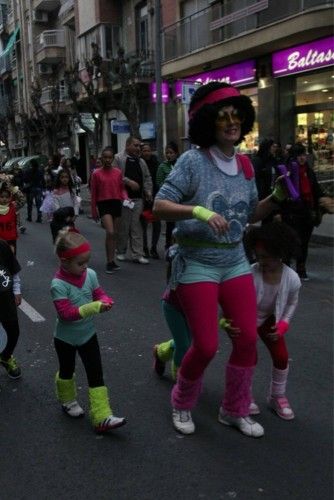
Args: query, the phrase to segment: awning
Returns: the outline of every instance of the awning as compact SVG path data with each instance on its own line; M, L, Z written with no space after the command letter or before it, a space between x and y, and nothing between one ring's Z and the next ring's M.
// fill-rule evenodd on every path
M74 0L65 0L62 4L58 13L58 17L65 16L74 6Z
M13 33L10 37L4 50L0 55L0 57L5 55L9 53L12 49L13 51L13 47L16 42L16 37L20 30L20 27L17 27Z

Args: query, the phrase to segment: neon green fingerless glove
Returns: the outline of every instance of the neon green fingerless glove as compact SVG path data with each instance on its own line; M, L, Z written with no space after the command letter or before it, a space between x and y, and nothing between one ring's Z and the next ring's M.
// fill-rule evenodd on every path
M101 309L102 303L101 301L94 301L83 305L79 307L79 313L82 318L85 318L99 313Z
M219 320L219 326L223 329L230 328L231 326L231 325L230 321L223 317Z
M287 197L286 193L282 185L278 182L275 186L273 191L272 193L273 201L279 203L285 200Z
M208 222L210 218L216 213L204 207L200 206L195 206L193 209L192 214L195 219L205 222Z

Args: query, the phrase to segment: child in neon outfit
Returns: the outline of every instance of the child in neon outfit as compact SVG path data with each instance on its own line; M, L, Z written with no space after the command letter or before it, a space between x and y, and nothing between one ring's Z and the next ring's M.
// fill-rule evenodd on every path
M56 242L56 253L60 261L60 268L51 283L51 293L57 313L57 319L54 337L54 342L59 361L59 371L56 375L56 389L57 397L62 406L63 411L70 416L76 418L85 414L76 399L76 386L74 377L76 352L78 352L82 360L87 374L89 389L90 415L93 426L97 433L102 433L126 424L125 418L113 416L109 403L107 389L104 384L103 373L99 346L92 317L96 314L111 310L113 301L103 290L99 285L95 271L87 267L90 256L90 245L81 234L62 229L59 233Z

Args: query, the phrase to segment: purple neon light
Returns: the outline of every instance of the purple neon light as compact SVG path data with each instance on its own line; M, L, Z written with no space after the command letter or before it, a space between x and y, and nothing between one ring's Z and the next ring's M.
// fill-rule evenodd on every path
M272 67L274 76L284 76L290 74L308 71L318 68L329 66L334 64L334 36L325 38L277 52L272 55Z
M165 104L169 102L169 86L168 82L162 82L161 86L162 102L162 103L166 103ZM150 85L150 95L151 103L156 103L156 82L152 82Z
M208 83L211 81L219 81L229 83L238 86L256 82L256 64L255 60L247 60L239 63L215 70L194 75L188 77L183 80L179 80L175 82L175 94L179 99L182 95L182 83L186 82L187 83L198 82L204 84Z

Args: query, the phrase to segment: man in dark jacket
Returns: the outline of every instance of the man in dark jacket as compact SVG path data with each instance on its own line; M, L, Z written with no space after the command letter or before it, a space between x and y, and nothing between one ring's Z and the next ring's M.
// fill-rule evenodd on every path
M43 172L38 163L34 158L30 162L30 167L24 172L23 181L23 189L26 195L27 199L27 221L32 222L32 209L34 201L36 206L37 216L36 222L41 223L42 221L42 214L40 210L43 198L44 178Z

